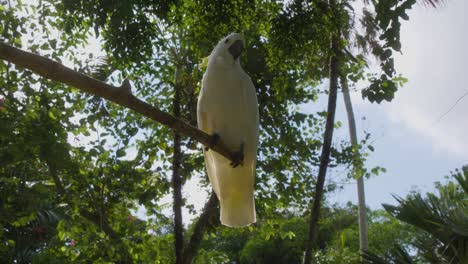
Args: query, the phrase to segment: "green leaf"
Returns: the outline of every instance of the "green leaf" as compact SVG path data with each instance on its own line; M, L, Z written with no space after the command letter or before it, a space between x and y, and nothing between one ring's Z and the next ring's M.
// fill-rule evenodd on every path
M117 149L116 156L118 157L122 157L126 155L125 149L119 149L118 151Z

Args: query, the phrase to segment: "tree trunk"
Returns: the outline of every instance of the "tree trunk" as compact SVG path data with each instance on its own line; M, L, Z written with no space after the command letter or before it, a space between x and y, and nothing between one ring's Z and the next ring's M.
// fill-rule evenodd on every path
M206 203L200 216L193 229L193 232L191 236L190 241L187 245L184 250L183 264L191 264L198 251L206 229L210 223L210 218L216 214L218 201L215 193L212 192L209 199Z
M358 175L357 181L358 203L359 234L360 242L360 247L361 253L368 250L368 234L367 219L365 199L364 180L363 175ZM346 109L349 127L350 139L352 145L355 150L359 149L358 148L358 144L356 128L354 113L353 109L350 95L348 87L348 83L346 77L342 76L340 77L344 101ZM354 154L358 159L360 154L357 150Z
M336 108L337 93L339 72L339 36L336 31L332 36L331 43L331 47L329 63L329 92L326 125L320 161L318 177L315 189L313 205L312 206L310 218L308 239L306 243L306 251L304 260L304 264L310 264L312 259L312 251L317 235L318 227L318 223L320 212L321 202L323 195L323 191L326 174L329 161L330 151L332 142L334 127L334 123Z
M184 243L183 234L182 209L182 181L180 173L181 169L181 158L182 154L181 149L181 136L175 130L174 132L173 160L172 166L173 172L172 176L173 198L174 224L175 249L176 259L176 264L182 264ZM179 81L180 69L178 65L175 75L175 93L173 103L173 113L176 118L180 118L180 93L181 88L179 85Z

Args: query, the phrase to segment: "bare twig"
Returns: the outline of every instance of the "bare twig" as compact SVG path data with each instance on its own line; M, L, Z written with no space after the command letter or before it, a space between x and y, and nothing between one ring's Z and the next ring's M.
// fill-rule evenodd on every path
M433 126L440 122L443 118L451 112L464 97L468 96L468 91L466 92L456 100L448 110L440 116L439 117L432 125Z

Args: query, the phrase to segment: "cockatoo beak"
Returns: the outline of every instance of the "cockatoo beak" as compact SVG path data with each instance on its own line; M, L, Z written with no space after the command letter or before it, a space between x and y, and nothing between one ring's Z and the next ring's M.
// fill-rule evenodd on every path
M244 47L243 42L242 40L237 40L230 46L228 50L235 60L240 56L242 52Z

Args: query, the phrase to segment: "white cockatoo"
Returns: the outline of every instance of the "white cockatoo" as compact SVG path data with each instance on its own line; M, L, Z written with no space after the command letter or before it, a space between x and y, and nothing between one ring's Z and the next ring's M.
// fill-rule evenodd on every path
M229 160L214 151L205 149L204 154L209 180L220 202L220 219L222 224L231 227L242 227L254 223L256 219L254 196L254 187L257 149L259 130L258 104L255 88L250 78L241 67L239 58L243 50L244 44L243 37L239 34L233 33L219 41L208 58L208 65L202 81L202 87L198 101L197 112L198 128L209 134L218 136L231 151L237 151L239 159L243 161L235 165Z

